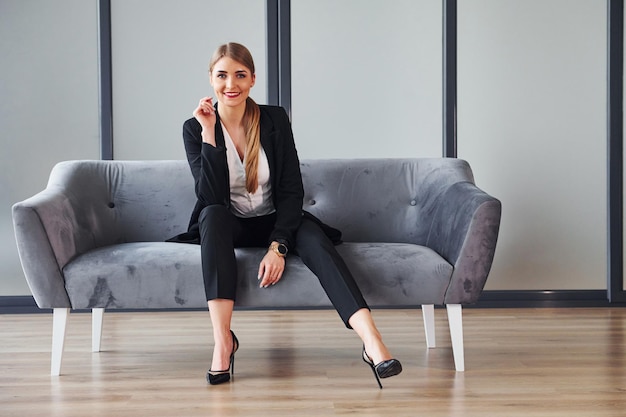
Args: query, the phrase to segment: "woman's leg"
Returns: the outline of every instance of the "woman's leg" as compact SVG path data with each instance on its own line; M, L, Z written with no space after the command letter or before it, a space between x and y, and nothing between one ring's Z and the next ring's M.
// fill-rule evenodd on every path
M199 215L199 226L201 246L202 270L207 302L212 324L215 346L210 370L216 372L228 370L230 363L230 356L233 351L233 338L230 330L236 292L237 278L237 266L234 251L234 247L251 246L261 246L265 245L275 220L275 216L266 216L248 219L241 219L234 216L225 206L215 205L205 207Z
M310 220L304 218L297 232L295 252L299 255L305 264L318 278L330 300L348 328L353 328L364 343L366 351L375 364L393 357L383 343L380 333L376 327L369 308L349 269L333 244L317 224Z
M206 296L207 300L220 298L224 299L235 300L236 293L237 267L234 251L234 238L238 224L226 206L212 205L204 208L201 212L199 218L199 228L201 248L202 271Z
M224 299L214 299L207 302L213 329L213 334L215 346L210 370L216 372L228 370L230 365L230 356L233 351L233 341L230 328L234 304L234 300Z
M233 344L230 327L236 293L237 267L234 252L234 230L237 226L230 211L224 206L215 205L205 207L200 214L199 221L203 278L208 307L212 324L214 341L215 343L210 371L226 371L229 367Z

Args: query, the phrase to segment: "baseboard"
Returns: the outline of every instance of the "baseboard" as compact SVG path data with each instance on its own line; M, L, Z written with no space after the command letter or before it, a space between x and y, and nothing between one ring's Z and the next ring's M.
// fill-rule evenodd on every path
M40 309L32 296L0 296L0 314L22 314L45 313L50 313L52 309Z
M509 307L516 308L566 307L601 307L618 306L619 304L609 302L606 290L511 290L507 291L483 291L477 303L466 307L485 308L505 308Z
M561 290L539 291L513 290L511 291L484 291L477 303L467 306L467 308L532 308L553 307L557 308L564 307L602 307L617 306L626 307L626 303L609 303L606 290ZM50 313L52 309L39 309L32 296L0 296L0 314L21 314Z

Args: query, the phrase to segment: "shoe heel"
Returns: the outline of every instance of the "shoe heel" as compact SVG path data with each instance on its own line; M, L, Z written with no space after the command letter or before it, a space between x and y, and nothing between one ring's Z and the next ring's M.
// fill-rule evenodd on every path
M230 360L229 372L234 378L234 361L235 363L234 351L231 355Z
M365 346L363 346L362 354L362 358L365 363L370 367L375 377L380 389L383 389L379 376L377 372L373 363L373 360L367 354L365 350Z
M233 348L230 359L230 366L231 374L234 378L234 373L235 353L239 347L239 342L236 336L232 330L231 329L231 333L233 341Z

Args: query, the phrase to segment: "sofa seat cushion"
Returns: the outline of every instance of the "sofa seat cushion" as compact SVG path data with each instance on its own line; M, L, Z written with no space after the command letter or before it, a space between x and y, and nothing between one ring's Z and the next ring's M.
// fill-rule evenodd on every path
M196 245L164 242L138 242L113 245L96 249L75 258L64 267L65 287L74 308L146 309L163 308L207 308L201 273L200 247ZM353 273L368 303L372 306L402 306L443 303L453 267L433 250L419 245L392 243L360 243L346 242L336 247ZM262 248L236 248L238 267L238 285L237 306L277 308L286 307L318 307L331 306L329 301L317 279L296 255L289 256L282 280L275 286L265 289L259 288L257 278L258 264L267 250Z
M424 304L442 304L452 276L453 266L442 257L430 248L418 245L401 243L359 243L346 242L336 247L348 265L366 300L370 306L412 306Z

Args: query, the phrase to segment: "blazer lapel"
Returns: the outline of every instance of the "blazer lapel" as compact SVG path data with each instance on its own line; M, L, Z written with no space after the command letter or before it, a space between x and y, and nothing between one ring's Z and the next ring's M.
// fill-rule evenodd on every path
M217 147L224 147L225 149L225 139L223 133L223 131L220 119L219 114L217 111L217 102L214 107L215 107L216 111L215 137Z

